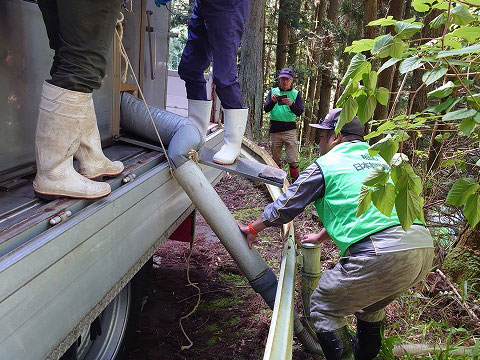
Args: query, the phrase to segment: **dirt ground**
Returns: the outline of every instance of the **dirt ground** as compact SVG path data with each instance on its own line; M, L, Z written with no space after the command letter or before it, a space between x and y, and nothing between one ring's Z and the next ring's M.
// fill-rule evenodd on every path
M188 346L189 342L180 328L179 319L193 309L197 301L197 290L188 284L186 270L190 244L176 241L168 241L159 249L154 257L154 275L151 294L143 309L140 320L138 340L132 345L127 360L141 360L214 359L218 360L227 359L237 360L262 359L272 313L261 297L253 291L239 269L200 214L197 213L196 230L194 246L190 261L190 280L201 289L201 301L193 314L181 322L186 333L194 344L188 349L182 350L182 346ZM265 186L227 174L215 188L237 220L246 224L260 215L263 209L271 200ZM263 232L257 248L278 276L283 244L279 228L270 228ZM298 236L304 231L319 231L319 225L312 217L302 214L296 222ZM308 359L299 346L295 345L295 359Z
M192 346L180 328L179 319L194 309L197 302L197 290L187 282L187 259L189 252L189 244L176 241L168 241L159 249L154 257L154 276L151 293L141 315L137 341L131 345L127 360L173 360L186 359L219 360L226 359L239 360L262 359L272 313L260 296L252 290L234 262L201 216L197 214L195 242L189 265L190 281L201 289L201 297L199 305L191 315L182 321L186 334L193 342ZM387 335L404 334L417 324L426 324L446 318L456 319L454 326L468 325L468 317L452 299L440 295L448 288L435 273L431 273L425 282L411 292L411 297L392 303L387 309L387 324L389 328ZM237 220L246 224L260 215L265 205L271 201L265 186L227 174L215 188ZM256 247L278 276L283 242L278 228L269 228L264 231ZM296 237L304 233L320 231L320 224L312 214L314 207L308 209L295 219ZM323 244L322 263L325 269L332 268L339 254L332 244ZM317 358L305 353L300 344L295 342L293 360L312 360ZM416 305L417 298L421 307L435 299L435 306L426 306L416 318L411 318L409 308ZM430 339L420 330L421 337L414 334L410 338L417 343L448 335L436 332L431 334ZM297 299L297 309L301 309Z

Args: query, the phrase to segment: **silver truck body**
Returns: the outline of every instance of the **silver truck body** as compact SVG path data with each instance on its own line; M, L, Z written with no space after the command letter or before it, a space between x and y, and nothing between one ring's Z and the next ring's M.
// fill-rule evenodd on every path
M171 175L163 154L148 147L111 141L118 134L120 85L119 56L114 49L104 84L94 97L102 140L110 145L105 151L108 157L123 160L127 168L120 177L109 180L113 190L110 195L97 201L60 199L48 203L35 198L31 185L34 174L34 138L41 84L47 78L52 57L40 12L36 4L21 0L3 0L0 4L0 48L3 60L0 64L0 80L3 86L0 90L0 182L2 189L0 197L0 359L57 359L88 330L91 323L100 315L114 319L104 331L103 337L122 330L129 316L122 313L128 305L131 279L155 251L194 209L190 200ZM160 107L165 107L167 79L168 31L168 13L166 9L154 7L154 0L132 2L132 12L123 11L126 19L124 42L148 101ZM114 359L119 346L98 342L81 346L82 359ZM151 10L154 41L154 63L150 63L147 35L145 28L147 10ZM219 169L201 167L211 184L219 181L223 174ZM209 148L219 148L223 142L223 132L209 134L207 141ZM154 67L155 79L151 77L150 65ZM94 346L106 348L93 352ZM126 83L133 84L133 79L129 76Z

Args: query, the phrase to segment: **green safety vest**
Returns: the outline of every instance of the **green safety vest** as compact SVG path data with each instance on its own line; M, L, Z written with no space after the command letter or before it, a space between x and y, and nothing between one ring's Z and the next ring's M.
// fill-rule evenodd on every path
M325 184L325 195L314 202L319 216L326 230L343 255L349 246L372 234L392 226L401 225L394 207L390 217L385 216L372 204L368 210L358 218L356 214L359 200L360 189L365 178L373 169L379 166L389 169L389 166L380 155L372 157L368 154L369 145L364 142L343 142L333 148L326 154L317 159L316 163L320 166L323 173Z
M276 102L271 112L270 116L270 120L286 122L296 122L296 115L293 113L288 105L280 105ZM272 89L271 94L272 98L274 94L285 95L289 98L295 103L298 94L298 90L294 89L286 91L279 90L281 89L277 87Z

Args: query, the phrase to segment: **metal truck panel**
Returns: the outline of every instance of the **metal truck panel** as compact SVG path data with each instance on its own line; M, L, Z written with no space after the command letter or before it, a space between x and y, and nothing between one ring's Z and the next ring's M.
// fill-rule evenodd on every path
M47 36L41 13L36 3L29 2L22 0L1 0L0 5L0 51L3 61L0 62L0 81L2 85L0 92L0 141L2 148L0 155L0 175L10 169L27 165L35 161L35 152L34 145L38 108L43 80L50 78L49 73L53 57L53 51L49 48ZM110 52L106 74L101 89L94 92L93 97L95 103L98 125L103 140L111 137L112 110L113 102L113 90L111 52Z
M163 163L113 192L110 196L95 202L66 221L53 227L0 260L0 352L15 360L44 358L56 348L58 344L65 340L63 348L75 340L78 335L90 322L82 321L90 316L91 320L108 304L104 294L115 295L135 272L129 270L140 266L191 211L191 202L175 180L170 175L168 168ZM208 167L201 168L211 182L217 182L222 175L221 171ZM221 136L212 135L209 141L209 146L221 147ZM54 351L52 359L61 353Z

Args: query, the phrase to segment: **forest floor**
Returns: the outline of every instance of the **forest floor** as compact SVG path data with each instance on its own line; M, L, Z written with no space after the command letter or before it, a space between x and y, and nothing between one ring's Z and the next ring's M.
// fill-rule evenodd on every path
M182 324L188 337L194 341L190 348L182 350L182 346L188 346L189 342L181 330L179 320L194 308L198 298L196 289L187 283L187 261L190 244L176 241L168 241L155 253L152 289L141 315L138 336L127 357L128 360L173 360L186 359L219 360L226 359L237 360L262 359L272 313L260 296L252 290L236 265L202 217L197 213L195 242L189 264L190 280L201 289L201 299L198 307ZM416 343L450 343L450 346L472 345L480 335L480 329L454 295L450 286L438 273L432 271L427 279L388 306L387 311L385 335L389 344L399 339ZM265 187L227 173L215 188L237 221L245 224L259 216L271 200ZM270 228L263 232L256 247L278 276L283 245L280 229ZM296 238L305 233L318 232L322 226L313 214L314 207L308 207L294 222ZM332 243L325 243L322 252L322 263L324 270L333 267L338 257L338 252ZM322 359L305 353L301 345L295 341L293 355L294 360L305 360ZM301 303L297 301L296 307L301 312Z

